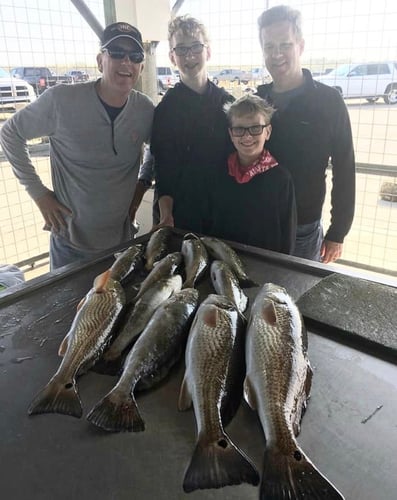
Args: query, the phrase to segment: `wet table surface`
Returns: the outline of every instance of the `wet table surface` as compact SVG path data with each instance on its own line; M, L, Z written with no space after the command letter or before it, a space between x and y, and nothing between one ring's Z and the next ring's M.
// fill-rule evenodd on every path
M0 496L5 499L53 500L86 499L107 500L244 499L258 499L260 489L247 485L231 486L216 490L203 490L185 494L182 489L184 473L194 448L196 431L194 411L178 412L176 406L184 368L182 360L162 385L155 389L137 396L137 402L146 424L145 432L113 434L97 429L85 419L86 413L115 385L116 377L90 371L77 381L84 409L83 419L55 414L47 414L28 417L27 409L33 397L48 381L59 366L58 347L73 319L76 305L89 289L95 276L109 267L114 258L110 254L90 264L67 267L9 291L0 298ZM320 470L344 495L347 500L395 500L397 496L397 368L396 364L372 355L356 346L342 344L318 331L309 331L309 356L314 372L311 397L298 440L302 448ZM262 284L270 281L284 286L296 300L323 277L332 272L333 268L267 252L254 252L241 246L236 246L251 275ZM246 453L261 471L265 442L257 415L243 402L227 431L234 443ZM252 300L257 288L246 290Z

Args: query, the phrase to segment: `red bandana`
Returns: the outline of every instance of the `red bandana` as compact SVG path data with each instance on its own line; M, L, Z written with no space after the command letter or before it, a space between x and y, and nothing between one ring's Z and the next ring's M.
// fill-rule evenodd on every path
M240 163L237 151L231 154L228 158L228 171L231 176L235 178L238 183L246 183L250 181L255 175L262 173L278 165L277 161L268 151L264 149L260 157L251 164L247 166L242 166Z

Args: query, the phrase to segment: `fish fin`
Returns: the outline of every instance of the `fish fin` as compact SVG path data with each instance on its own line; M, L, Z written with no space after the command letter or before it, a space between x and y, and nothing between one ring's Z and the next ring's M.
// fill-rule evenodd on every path
M249 277L239 278L239 283L242 288L250 288L257 287L260 285Z
M266 303L262 309L262 316L264 321L265 321L271 325L275 325L277 322L277 317L275 308L273 303L271 301L270 303Z
M112 390L90 411L86 419L98 427L110 432L139 432L145 430L145 423L141 417L133 393L126 398L121 398Z
M58 355L62 358L65 354L67 350L69 343L69 334L70 336L69 332L63 339L59 347L58 351Z
M106 271L99 275L95 278L93 286L95 290L95 292L99 293L103 292L106 287L106 286L111 275L111 269L106 270Z
M259 500L282 500L287 498L302 499L331 500L344 500L343 496L318 470L304 454L301 450L297 447L293 454L287 456L282 454L277 449L266 449L265 454L263 472L261 482Z
M185 376L182 382L179 394L178 405L178 410L181 411L185 411L191 408L192 404L192 399L188 386L186 375Z
M74 416L77 418L81 418L82 414L82 405L78 394L76 385L74 380L72 380L67 383L61 382L58 377L53 377L50 381L35 397L29 406L28 413L30 415L45 413L56 413Z
M78 312L83 306L86 301L86 297L87 296L83 297L77 305L76 308Z
M244 398L247 403L251 408L253 410L257 410L258 407L257 404L255 393L256 392L252 390L251 384L248 378L246 377L244 381Z
M229 485L237 485L243 483L248 483L254 485L259 485L259 474L253 465L240 449L234 445L225 433L216 441L212 443L199 438L190 463L186 471L183 484L183 488L186 493L191 492L197 489L218 488Z

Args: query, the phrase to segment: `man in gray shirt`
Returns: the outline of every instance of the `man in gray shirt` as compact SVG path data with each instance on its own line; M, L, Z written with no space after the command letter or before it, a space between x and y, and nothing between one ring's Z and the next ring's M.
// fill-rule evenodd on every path
M35 102L18 112L5 123L1 131L1 144L16 176L40 209L45 223L44 229L51 231L50 252L51 270L82 259L94 258L98 253L127 241L133 237L133 219L132 200L137 181L142 145L150 138L154 105L148 97L133 89L143 69L144 52L141 34L137 29L127 23L117 22L106 27L101 38L101 49L97 57L98 70L103 74L98 80L72 85L59 85L45 91ZM28 140L44 136L49 136L52 190L43 184L34 167L29 155L26 144Z

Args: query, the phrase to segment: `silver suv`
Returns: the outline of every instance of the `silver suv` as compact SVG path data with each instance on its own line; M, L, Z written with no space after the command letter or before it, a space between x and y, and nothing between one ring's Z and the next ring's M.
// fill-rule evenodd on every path
M248 72L238 69L223 69L218 73L213 75L212 81L217 85L221 81L233 81L239 84L241 83L246 84L252 79L252 75Z
M381 96L386 104L397 104L397 62L376 62L374 63L361 63L341 65L334 70L325 75L314 78L318 81L337 89L345 99L356 98L364 98L369 102L376 102Z

